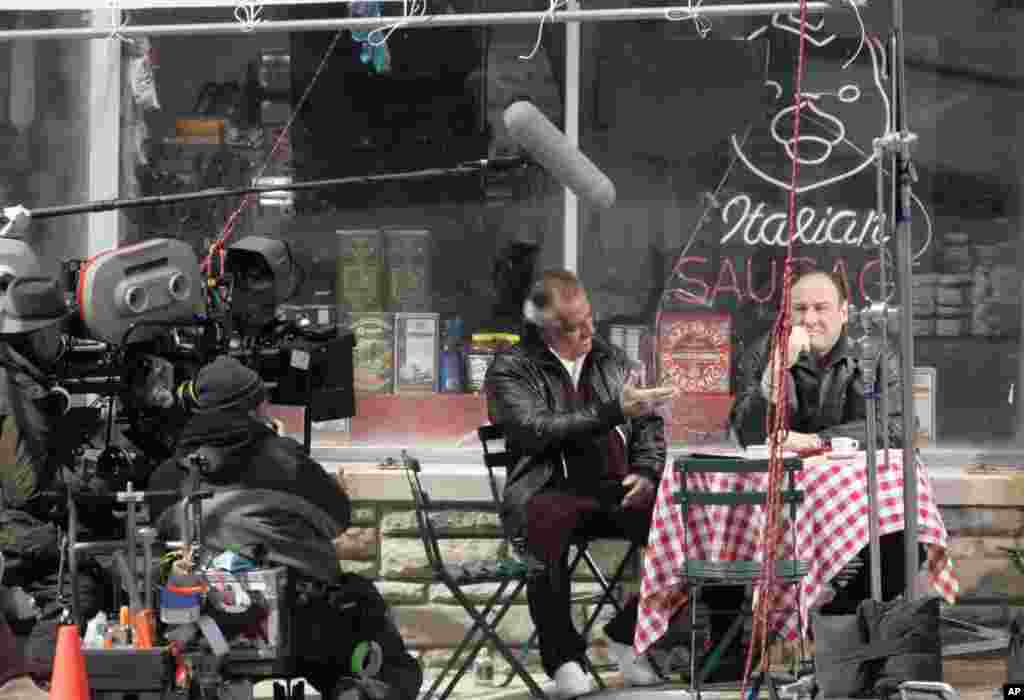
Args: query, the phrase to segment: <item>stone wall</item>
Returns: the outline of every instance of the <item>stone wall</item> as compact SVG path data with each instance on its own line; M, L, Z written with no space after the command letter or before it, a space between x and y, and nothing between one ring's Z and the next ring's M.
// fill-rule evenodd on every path
M443 584L434 584L411 504L391 503L359 503L355 505L353 526L335 542L344 570L373 577L385 598L393 605L403 636L408 644L421 652L428 664L447 657L471 626L472 620ZM450 563L478 559L492 559L507 554L507 546L502 537L497 514L488 511L454 510L445 512L436 519L443 558ZM515 644L526 643L533 631L523 589L499 626L501 637ZM582 561L575 575L574 595L583 601L573 607L579 625L593 608L594 597L601 587ZM589 549L601 569L609 575L628 550L626 542L596 541ZM480 584L467 589L474 602L483 602L496 588L496 584ZM600 621L595 627L593 660L599 663L603 658L603 636ZM627 568L627 590L638 590L637 563L634 559Z
M1004 549L1024 546L1020 538L1024 529L1024 507L1004 506L948 506L941 509L950 537L950 555L954 561L961 588L961 602L947 612L954 618L984 626L1002 628L1008 626L1012 615L1024 604L1024 572L1016 568Z
M394 607L404 637L412 647L419 650L428 664L447 657L471 625L471 620L443 586L432 583L426 555L417 530L412 505L398 500L360 500L356 493L354 524L336 543L344 569L375 578L384 596ZM940 508L950 536L950 549L960 581L962 602L944 612L957 619L991 627L1006 628L1017 605L1024 606L1024 574L1015 569L1003 548L1016 546L1024 527L1024 505L969 505L947 504ZM443 556L453 564L466 559L493 558L506 552L496 513L473 510L448 511L438 521ZM525 592L521 592L499 629L506 640L520 644L529 638L533 630L526 604ZM591 550L604 571L610 572L627 550L624 542L598 541ZM576 575L575 594L580 598L598 593L599 586L582 564ZM596 626L591 657L599 663L605 659L600 624ZM638 566L634 560L627 571L628 591L638 591ZM495 588L489 584L476 587L474 599L480 601ZM580 621L592 606L584 602L575 606L576 619ZM472 486L468 482L459 489L466 491Z

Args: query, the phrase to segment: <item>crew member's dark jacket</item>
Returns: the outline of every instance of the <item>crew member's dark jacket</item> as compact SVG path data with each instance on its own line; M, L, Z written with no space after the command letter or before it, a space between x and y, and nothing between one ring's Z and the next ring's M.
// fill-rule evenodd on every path
M561 362L544 343L536 326L527 323L521 343L513 349L498 356L487 373L486 388L490 419L504 429L507 448L513 459L503 495L503 523L510 536L521 536L525 524L527 504L534 495L559 479L566 467L564 456L568 450L577 455L589 451L593 456L593 470L599 472L610 432L617 427L622 431L629 471L649 477L657 484L667 458L663 419L655 415L628 420L623 416L620 399L627 373L627 358L622 351L596 336L580 377L580 392L590 396L582 405L570 405L572 390L571 378ZM594 473L594 483L606 475Z
M75 451L81 444L85 426L72 418L73 414L63 415L46 388L24 371L0 369L0 410L3 416L10 416L16 429L15 462L0 466L0 504L10 507L34 510L34 504L30 503L43 492L53 488L53 482L60 469L72 465ZM0 348L0 362L10 350ZM4 427L12 427L9 420Z
M865 399L861 363L855 348L844 331L833 349L820 365L808 353L804 353L788 373L789 428L796 432L817 434L823 438L846 437L858 440L862 448L867 444ZM750 347L737 368L737 396L730 414L730 426L741 446L766 442L767 401L762 392L761 380L768 362L769 334ZM890 343L886 350L886 377L888 409L889 446L901 448L903 441L901 364L898 350ZM881 414L878 410L877 446L882 447Z
M264 423L246 415L214 413L194 416L184 429L178 454L157 468L151 477L148 490L175 490L184 486L188 474L183 465L187 455L197 450L210 461L204 473L202 484L215 492L214 498L203 503L203 538L207 546L225 548L230 545L248 553L262 549L266 561L292 567L314 578L334 583L341 573L332 541L350 524L351 503L337 482L292 439L279 436ZM153 499L152 514L162 534L170 539L181 539L183 503L175 497Z

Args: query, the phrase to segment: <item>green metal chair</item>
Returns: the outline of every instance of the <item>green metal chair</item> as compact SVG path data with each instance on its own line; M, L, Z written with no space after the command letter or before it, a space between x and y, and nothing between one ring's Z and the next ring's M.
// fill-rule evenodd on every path
M498 626L531 575L535 575L538 570L533 563L505 555L493 560L467 561L455 564L444 561L438 542L439 536L434 523L435 518L450 510L472 508L477 511L481 505L434 500L430 497L422 484L420 463L416 459L403 454L405 470L413 496L417 521L434 580L444 585L474 622L444 667L421 699L428 700L433 697L443 680L454 670L454 676L439 696L439 700L445 700L465 673L472 668L477 655L487 643L507 661L513 673L525 683L530 694L541 700L546 700L547 696L534 679L513 650L497 633ZM463 588L482 583L498 584L482 605L476 605Z
M697 637L698 623L697 610L701 588L710 585L733 585L750 587L761 579L764 569L761 562L750 560L703 560L687 559L680 574L686 577L689 596L691 635L690 680L691 691L700 699L700 689L707 675L716 668L722 654L730 645L743 624L743 616L738 616L725 636L705 658L698 671ZM687 455L675 459L674 467L681 478L682 486L673 497L683 510L684 551L688 551L690 507L719 506L766 505L768 491L716 492L691 488L687 477L691 474L766 474L769 470L769 461L719 456ZM804 500L804 493L796 488L795 477L802 468L802 460L791 458L783 461L785 483L781 496L783 506L788 505L790 522L795 523L798 505ZM798 560L775 560L776 580L783 586L797 585L810 569L810 562ZM789 528L793 539L793 552L796 552L796 527ZM746 605L742 611L745 615L750 612Z

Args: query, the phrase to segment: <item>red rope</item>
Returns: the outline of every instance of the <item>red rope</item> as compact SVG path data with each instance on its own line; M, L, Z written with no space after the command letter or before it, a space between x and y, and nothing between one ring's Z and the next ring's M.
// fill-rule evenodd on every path
M332 56L339 40L346 31L342 30L336 33L323 55L311 79L291 113L285 125L274 141L270 152L260 167L255 179L262 177L275 158L281 147L288 139L295 121L308 99L320 76L327 66L328 59ZM210 287L214 286L217 277L222 274L226 255L225 247L244 211L258 196L253 192L243 196L237 207L229 216L218 239L211 245L208 256L202 264L202 270L207 276ZM215 257L218 261L216 274L213 263Z
M796 232L797 191L799 179L799 148L801 113L806 101L802 95L802 84L806 69L807 49L807 1L801 0L798 60L794 89L793 144L791 180L788 201L788 236L780 310L772 331L770 357L776 358L772 383L773 402L768 409L768 436L770 447L767 502L765 508L766 518L761 540L763 568L761 581L757 584L758 597L755 606L752 639L745 663L743 687L744 696L755 650L753 640L757 642L762 674L769 671L768 647L769 617L775 607L777 586L775 565L782 534L780 519L782 508L781 491L784 477L783 464L783 445L788 435L787 349L791 330L790 319L793 255L793 242Z

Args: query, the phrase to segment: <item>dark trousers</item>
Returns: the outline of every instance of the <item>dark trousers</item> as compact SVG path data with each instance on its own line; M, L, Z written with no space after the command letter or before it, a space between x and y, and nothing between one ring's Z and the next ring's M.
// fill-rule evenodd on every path
M562 530L549 530L541 534L533 532L527 536L527 547L548 564L545 573L531 579L527 587L529 612L538 634L542 665L549 676L553 676L558 667L568 662L582 660L588 645L573 623L571 611L571 584L568 566L568 548L571 542L579 538L589 540L602 538L623 539L643 544L647 541L652 510L597 509L579 511L573 527ZM635 596L626 605L603 629L612 641L632 645L637 616L638 600ZM554 507L552 503L545 503L544 508ZM554 557L546 553L557 552L561 553ZM541 537L546 538L545 542L536 541Z

